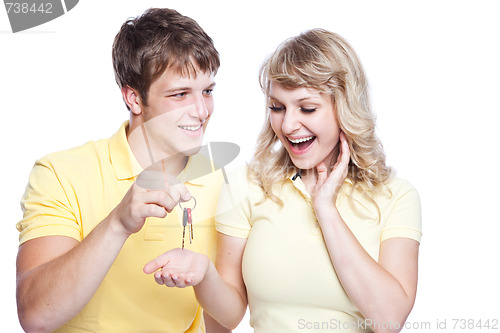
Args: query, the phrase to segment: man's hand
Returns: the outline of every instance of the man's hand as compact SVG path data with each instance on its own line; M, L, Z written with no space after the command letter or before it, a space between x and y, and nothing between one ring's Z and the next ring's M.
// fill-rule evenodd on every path
M129 235L137 232L141 229L145 222L146 218L151 217L163 218L172 211L179 201L186 201L190 199L191 195L185 185L180 183L174 185L168 186L163 190L151 190L143 188L134 183L121 201L117 206L110 214L111 220L117 222L120 229L124 234Z
M143 271L147 274L154 273L154 277L156 282L161 285L165 285L169 287L177 287L182 288L190 286L195 286L203 280L209 268L210 262L206 255L201 254L184 249L173 249L163 254L146 264Z

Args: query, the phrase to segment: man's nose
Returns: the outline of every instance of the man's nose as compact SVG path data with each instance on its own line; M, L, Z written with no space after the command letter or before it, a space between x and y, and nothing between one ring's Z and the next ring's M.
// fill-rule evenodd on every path
M207 118L209 114L203 95L198 95L200 96L196 96L195 105L195 110L196 114L192 116L194 116L198 117L198 118L203 120Z

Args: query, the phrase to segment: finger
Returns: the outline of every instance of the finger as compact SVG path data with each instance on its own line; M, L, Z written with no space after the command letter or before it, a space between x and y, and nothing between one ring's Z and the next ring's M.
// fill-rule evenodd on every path
M337 160L334 166L334 168L338 166L340 164L343 152L345 151L345 147L344 143L347 142L346 139L345 134L342 132L340 132L338 146L339 152L337 156Z
M144 273L149 274L150 274L165 266L169 263L169 252L167 252L163 254L152 260L145 265L143 269Z
M347 165L350 159L350 149L345 135L342 131L340 136L342 144L341 147L342 153L341 155L342 163Z
M150 217L152 217L163 218L167 216L167 210L163 207L156 204L145 204L138 208L138 216L143 219Z
M348 166L350 159L350 152L348 144L345 136L343 132L341 132L340 139L341 144L340 145L340 151L338 156L337 161L327 181L332 185L337 184L341 186L343 181L347 177Z
M184 288L189 286L189 285L186 281L186 280L180 277L174 276L172 279L173 279L175 283L175 287L180 288ZM175 280L174 278L175 277Z
M169 195L167 191L159 190L150 190L143 194L139 200L145 203L158 205L168 212L171 212L178 203L178 199L176 200Z
M176 287L176 283L173 278L173 276L167 273L163 273L162 276L163 284L168 287Z
M196 285L200 282L200 278L195 275L197 274L193 273L186 273L183 277L179 277L175 282L176 282L176 287L181 288L183 288Z
M342 144L342 152L340 161L339 166L341 166L341 171L344 178L347 176L349 161L350 163L350 151L349 146L347 142L347 140L344 140Z
M198 285L196 284L200 283L202 278L194 274L190 274L186 277L185 281L186 285L193 286Z
M187 201L191 199L191 195L185 184L181 183L178 183L171 187L172 192L176 192L180 200L185 201Z
M129 205L129 210L128 215L138 218L143 220L149 217L154 217L163 218L168 214L164 207L160 206L156 204L140 203L137 202Z
M339 153L337 157L337 160L333 168L333 170L338 170L340 166L340 171L343 172L345 168L347 168L350 158L350 152L349 147L345 135L342 131L340 134L340 142Z
M171 186L167 190L163 192L167 199L163 199L165 209L170 213L180 201L187 201L191 199L191 195L186 186L182 183L178 183L178 184Z
M160 271L155 272L154 276L156 283L160 285L164 285L170 287L175 287L175 283L172 279L172 277L170 273L164 270L158 270Z
M327 171L328 170L326 166L325 162L322 162L316 166L316 169L318 173L318 177L316 185L319 186L321 186L326 180L328 178Z
M156 283L160 285L164 285L163 276L162 278L162 273L161 271L157 271L157 273L156 271L154 275L155 281Z
M344 132L342 131L340 131L339 137L341 142L344 141L346 141L347 140Z

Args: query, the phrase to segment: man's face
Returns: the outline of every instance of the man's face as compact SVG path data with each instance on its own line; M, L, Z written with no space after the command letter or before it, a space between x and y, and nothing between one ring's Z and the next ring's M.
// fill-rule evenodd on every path
M151 84L148 94L148 106L141 105L144 127L147 137L147 143L154 156L154 160L157 161L166 157L180 154L185 156L192 155L198 151L202 144L203 137L209 118L213 111L214 105L212 91L215 85L214 75L197 71L189 76L185 76L171 69L167 69L158 79Z

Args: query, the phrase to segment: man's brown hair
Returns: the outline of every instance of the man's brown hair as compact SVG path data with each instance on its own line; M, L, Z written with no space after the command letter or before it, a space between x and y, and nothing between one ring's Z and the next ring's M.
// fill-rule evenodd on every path
M167 68L171 68L185 75L196 75L197 69L205 73L216 73L220 65L219 55L213 44L212 40L198 24L195 20L182 15L175 10L164 8L152 8L147 10L139 17L128 19L122 26L113 43L112 57L116 81L120 88L127 86L137 91L144 105L148 105L148 92L151 85Z

